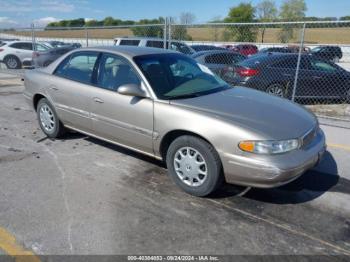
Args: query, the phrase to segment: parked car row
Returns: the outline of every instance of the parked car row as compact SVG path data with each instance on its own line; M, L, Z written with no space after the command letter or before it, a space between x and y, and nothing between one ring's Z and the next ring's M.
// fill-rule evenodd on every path
M166 47L192 57L200 64L204 65L231 85L239 85L261 90L280 97L291 98L298 58L299 46L293 45L285 47L274 47L264 48L259 51L255 45L248 44L219 46L207 45L195 45L191 46L179 41L166 41ZM294 95L298 97L311 98L333 98L344 99L349 97L350 73L333 63L339 61L343 55L341 49L336 46L320 46L313 49L303 48L298 79L298 87ZM8 68L13 69L24 67L46 67L62 55L82 45L76 44L69 44L59 41L38 42L34 44L28 41L19 41L15 39L6 39L14 41L3 41L0 45L0 61L4 62ZM164 40L160 38L134 37L121 37L113 39L116 46L130 46L164 48Z
M21 41L14 39L8 39L2 41L0 45L0 62L4 62L8 69L19 69L23 67L44 67L48 65L54 61L59 57L64 54L76 48L82 47L79 43L69 44L57 41L39 42L35 43L34 45L32 41Z
M283 47L266 47L259 50L256 45L248 44L241 44L237 45L224 45L220 46L208 45L192 45L191 48L198 52L204 51L219 50L229 50L240 54L246 56L251 56L256 54L267 53L299 53L300 46L296 45L290 45ZM319 46L312 49L308 47L303 47L302 50L303 53L309 53L319 58L325 59L337 63L343 56L342 49L338 46L332 46L328 45L326 46Z

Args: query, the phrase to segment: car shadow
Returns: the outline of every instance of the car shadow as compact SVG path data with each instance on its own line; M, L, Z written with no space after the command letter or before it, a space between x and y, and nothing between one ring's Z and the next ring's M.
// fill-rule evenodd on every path
M327 151L324 156L324 157L319 166L307 172L296 180L286 185L277 188L265 189L253 188L242 196L245 198L267 203L280 204L295 204L309 202L321 196L326 192L338 192L348 194L350 194L350 180L344 178L340 178L338 174L338 170L336 162L331 154ZM239 195L244 189L243 187L238 187L230 185L225 185L222 190L212 197L217 198L225 198Z
M234 197L243 195L244 198L262 202L277 204L295 204L308 202L321 196L326 192L336 192L350 194L350 180L345 178L341 178L338 174L337 164L331 153L327 151L324 156L319 166L307 172L296 180L286 185L277 188L265 189L253 188L246 192L247 187L225 184L217 191L208 197L215 199L220 199ZM82 138L87 141L135 158L139 160L144 161L162 168L167 168L164 162L138 152L135 152L126 148L97 139L77 133L70 133L63 139L68 140Z
M162 168L166 167L164 166L166 165L162 161L135 151L107 142L104 141L99 139L87 136L83 139L90 142L104 147L118 152L135 158L144 161L148 162L152 164L157 165Z

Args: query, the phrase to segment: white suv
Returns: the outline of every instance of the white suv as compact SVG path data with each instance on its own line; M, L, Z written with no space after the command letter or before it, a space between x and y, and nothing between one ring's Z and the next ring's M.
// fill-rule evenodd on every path
M117 37L119 38L114 38L114 45L135 46L143 47L164 48L164 40L160 38L135 37ZM195 50L194 50L190 47L184 43L177 41L171 41L170 44L170 48L169 47L169 42L167 41L166 47L173 50L180 52L187 55L191 55L195 53Z
M43 44L37 43L35 43L34 49L33 47L33 43L28 41L13 41L11 42L7 42L0 46L0 62L2 62L6 64L7 68L12 69L18 69L22 68L22 66L23 62L29 59L32 59L33 52L36 51L45 51L49 49L49 47Z

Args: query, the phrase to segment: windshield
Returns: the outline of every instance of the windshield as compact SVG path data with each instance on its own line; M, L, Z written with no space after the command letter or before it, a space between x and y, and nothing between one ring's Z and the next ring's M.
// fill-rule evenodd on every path
M154 91L158 98L170 100L195 97L221 91L225 89L231 88L228 84L215 75L206 67L197 63L192 59L180 54L158 54L154 55L148 55L136 57L134 59L150 83Z
M316 47L312 49L311 52L318 52L322 50L322 47Z

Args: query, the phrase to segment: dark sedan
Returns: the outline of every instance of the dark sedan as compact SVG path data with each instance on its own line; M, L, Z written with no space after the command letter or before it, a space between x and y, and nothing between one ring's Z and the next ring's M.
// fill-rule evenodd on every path
M289 98L292 96L298 58L298 54L267 53L246 59L240 63L235 69L234 80L234 84L245 86L264 91L277 96ZM330 99L349 99L350 95L350 72L331 62L317 58L311 55L303 54L301 58L295 98Z
M264 53L270 53L274 52L279 53L293 53L293 50L289 48L285 47L266 47L268 48L263 48L258 52L259 54Z
M36 68L41 67L45 67L49 65L58 58L63 55L75 49L72 45L65 45L65 46L54 48L49 49L45 51L39 51L33 52L32 57L32 65Z
M222 47L218 47L213 45L191 45L190 47L196 51L197 52L205 51L218 50L226 50L226 49Z

